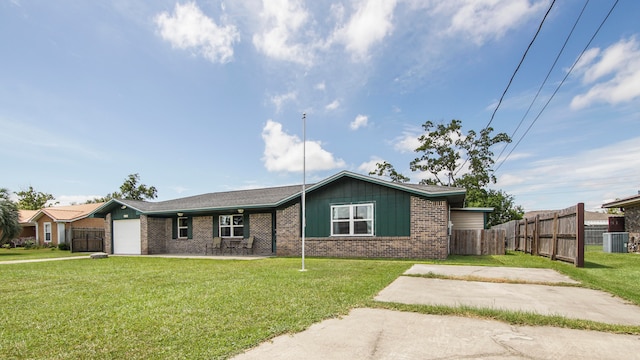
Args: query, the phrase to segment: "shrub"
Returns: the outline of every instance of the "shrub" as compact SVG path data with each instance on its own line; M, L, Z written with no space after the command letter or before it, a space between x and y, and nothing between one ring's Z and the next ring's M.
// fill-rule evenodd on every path
M59 244L58 245L58 249L61 250L70 250L70 244L66 243L61 243Z
M23 245L25 250L26 249L32 249L36 248L36 246L34 242L30 241L26 241Z

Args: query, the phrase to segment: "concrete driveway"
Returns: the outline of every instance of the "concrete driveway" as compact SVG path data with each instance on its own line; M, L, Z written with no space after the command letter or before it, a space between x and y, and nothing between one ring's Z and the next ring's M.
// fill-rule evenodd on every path
M323 321L298 334L280 336L240 355L236 359L479 359L640 359L640 335L624 335L549 327L514 326L497 321L449 316L427 315L378 309L354 309L345 317ZM404 274L415 275L431 273L458 277L471 276L479 280L502 279L530 283L521 284L439 279L402 276L377 295L375 300L414 304L466 305L480 307L520 309L509 305L514 304L540 314L554 314L609 323L640 325L640 307L629 304L608 294L576 287L545 285L540 284L571 284L572 280L552 270L424 265L416 265Z

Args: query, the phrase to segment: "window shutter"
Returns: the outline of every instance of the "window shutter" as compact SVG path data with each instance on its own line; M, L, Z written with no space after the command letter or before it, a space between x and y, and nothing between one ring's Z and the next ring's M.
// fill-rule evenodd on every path
M244 238L248 238L250 235L250 231L249 216L250 215L245 213L243 216L243 236Z
M187 227L188 225L187 232L187 237L188 239L192 239L193 237L192 218L193 219L192 217L188 217L187 220Z
M213 217L213 237L218 237L219 235L219 216L215 215Z
M177 239L178 237L177 220L178 222L177 218L172 218L172 239Z

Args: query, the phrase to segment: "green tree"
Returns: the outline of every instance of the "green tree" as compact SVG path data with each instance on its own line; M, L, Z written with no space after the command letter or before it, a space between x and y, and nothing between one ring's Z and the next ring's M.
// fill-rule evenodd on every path
M102 198L97 198L86 202L89 203L105 202L111 199L119 199L138 200L153 199L157 198L157 189L153 186L148 186L144 184L138 184L140 180L139 173L127 175L128 176L120 187L120 191L109 194Z
M375 175L383 177L389 177L392 182L401 183L405 183L410 181L410 178L398 173L392 165L386 161L382 163L376 163L377 170L369 172L369 175Z
M20 233L22 229L19 222L19 211L17 205L9 199L9 190L5 188L0 188L0 245L1 245L17 237Z
M44 207L47 203L47 202L55 200L55 198L52 194L40 192L35 191L32 186L29 186L28 190L25 190L15 193L18 197L18 208L24 210L38 210ZM57 204L58 202L52 203Z
M471 192L467 194L466 199L467 206L472 207L489 207L494 208L493 212L488 214L487 225L489 227L507 222L511 220L517 220L522 219L524 212L523 206L515 205L513 196L512 196L501 190L487 189L479 189L481 190Z
M420 145L414 152L423 153L409 164L412 171L418 171L427 173L431 176L420 183L444 186L461 186L477 188L482 188L496 181L492 168L494 164L492 146L501 143L510 143L512 139L504 132L491 137L494 128L489 127L482 130L479 135L473 130L468 131L466 137L461 133L462 121L453 119L450 123L436 125L429 120L422 125L425 133L418 138ZM458 176L466 164L469 171ZM461 163L463 154L466 160Z
M494 225L514 219L521 219L523 212L522 206L515 206L513 197L500 190L487 190L488 185L496 182L496 178L493 173L494 155L491 149L494 145L511 142L510 138L506 133L492 134L494 128L488 127L478 133L473 130L468 131L466 135L462 133L462 122L455 119L446 124L442 123L436 125L431 121L426 121L422 126L425 133L418 138L420 144L414 151L420 155L410 162L410 169L414 172L419 172L427 174L427 178L419 182L423 184L461 187L467 190L466 198L467 206L482 207L493 207L494 211L489 217L489 224ZM377 170L370 173L371 175L388 176L394 181L401 182L409 181L407 176L397 173L393 165L386 162L377 164Z

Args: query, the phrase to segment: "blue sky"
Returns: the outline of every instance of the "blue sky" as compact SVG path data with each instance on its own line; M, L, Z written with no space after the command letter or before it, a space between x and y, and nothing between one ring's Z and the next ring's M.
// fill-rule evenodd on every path
M385 159L416 183L426 175L408 170L424 121L442 122L460 118L466 131L486 126L513 72L551 3L546 0L474 0L196 1L46 1L0 0L0 156L3 160L0 185L16 192L32 185L36 190L53 194L62 205L115 192L129 174L140 173L142 183L158 187L158 201L218 191L302 183L302 113L306 113L307 182L314 182L345 169L366 174ZM616 0L590 1L536 102L534 98L586 1L566 0L555 4L491 123L496 132L506 132L515 139L496 164L498 181L493 187L505 190L528 210L564 208L583 201L590 210L607 201L638 193L640 180L640 1L621 0L578 62L578 58ZM530 114L521 120L532 103Z

